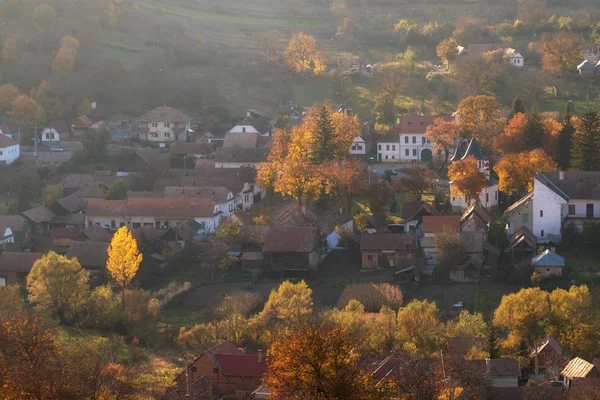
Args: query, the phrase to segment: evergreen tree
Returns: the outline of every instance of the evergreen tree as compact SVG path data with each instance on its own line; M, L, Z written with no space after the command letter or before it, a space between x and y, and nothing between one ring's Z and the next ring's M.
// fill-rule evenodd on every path
M568 170L570 167L570 153L572 145L573 136L575 132L575 129L572 123L572 103L568 102L562 117L562 124L563 126L559 134L557 148L556 160L562 170Z
M527 123L525 127L525 137L527 149L535 149L540 147L541 145L542 138L544 134L544 130L538 110L536 105L532 105L527 116Z
M322 106L317 116L316 124L314 133L313 156L313 162L319 164L333 159L334 153L333 149L334 141L334 128L331 116L326 106Z
M570 164L572 169L583 171L600 171L600 121L597 112L591 110L583 114L581 121L581 125L572 139L571 160Z
M493 359L495 358L499 358L500 354L498 339L496 335L495 329L492 323L489 321L487 329L485 347L484 346L485 351L489 354L489 358Z
M508 119L512 119L512 117L518 113L522 113L524 114L526 113L526 109L523 100L517 95L514 99L512 103L511 110L511 112Z

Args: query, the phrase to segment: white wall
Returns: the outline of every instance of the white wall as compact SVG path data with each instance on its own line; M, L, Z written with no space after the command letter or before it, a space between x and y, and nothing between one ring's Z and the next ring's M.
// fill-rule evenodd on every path
M364 141L361 137L359 137L354 139L352 146L350 150L350 154L355 155L362 155L366 154L366 145Z
M421 161L421 154L424 149L427 149L433 151L433 143L429 142L425 139L425 134L421 133L409 133L405 134L401 134L400 137L400 156L402 160L411 161Z
M220 223L221 218L221 214L216 216L205 218L195 218L194 220L201 225L204 225L204 232L214 233L218 227Z
M218 209L222 214L223 217L228 218L231 214L235 212L235 200L233 196L228 200L226 202L217 204Z
M555 242L560 242L561 238L561 230L563 218L567 212L567 201L536 179L535 178L534 183L533 216L533 232L537 237L538 243ZM541 211L543 211L543 216L542 216Z
M489 209L492 209L498 206L499 202L498 201L498 188L497 184L492 186L486 187L481 191L479 198L482 205ZM461 212L465 210L472 204L474 200L471 200L470 204L467 204L466 198L462 196L456 196L452 195L452 184L450 184L451 202L454 212Z
M526 204L521 206L518 210L513 212L507 219L507 234L510 236L517 232L522 226L526 226L529 230L533 232L533 200L526 202ZM524 218L528 221L524 222ZM526 215L527 217L523 217Z
M228 132L243 133L258 133L260 134L253 126L249 125L236 125Z
M398 142L388 143L383 142L377 144L377 148L379 157L379 161L384 162L400 162L400 146Z
M42 131L41 136L42 143L43 142L56 142L60 141L60 133L58 132L53 128L46 128Z
M18 145L13 145L15 146L11 146L4 148L0 148L0 164L11 164L20 157L20 146Z
M14 243L14 234L10 228L6 228L5 232L0 232L1 236L0 237L0 244L7 243Z
M250 166L255 168L261 162L215 162L215 168L237 168L237 169Z
M522 57L514 57L509 59L512 66L519 67L519 68L524 66L524 58Z
M86 220L85 225L86 227L90 227L93 225L98 225L105 228L112 229L118 229L123 224L129 226L126 217L104 216L100 216L96 217L90 216L86 216ZM113 227L112 221L114 221L115 228L111 228Z

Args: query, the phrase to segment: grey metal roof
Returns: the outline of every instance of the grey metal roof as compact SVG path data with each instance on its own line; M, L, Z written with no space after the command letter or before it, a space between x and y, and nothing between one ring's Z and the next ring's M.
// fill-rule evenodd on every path
M531 263L532 266L538 266L549 267L553 266L560 267L564 267L565 265L564 261L564 257L560 256L553 252L548 249L542 253L532 258Z

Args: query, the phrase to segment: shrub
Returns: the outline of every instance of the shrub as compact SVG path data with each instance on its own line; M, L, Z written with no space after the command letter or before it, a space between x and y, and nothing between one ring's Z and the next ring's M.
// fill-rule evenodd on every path
M114 325L118 319L121 306L120 297L115 296L110 285L96 287L91 293L87 305L88 318L85 322L87 326L103 329Z
M226 295L219 305L215 310L215 316L218 318L224 319L232 315L237 314L248 317L252 312L257 310L261 306L263 299L259 293L246 291L242 291Z
M154 296L159 302L162 307L169 303L172 299L190 290L192 286L190 282L185 282L181 283L171 282L169 285L155 292Z
M356 300L362 304L366 312L378 312L384 305L396 310L402 305L403 295L399 287L386 283L376 284L378 283L363 283L359 284L352 284L347 287L342 294L338 302L338 308L343 309L352 300Z

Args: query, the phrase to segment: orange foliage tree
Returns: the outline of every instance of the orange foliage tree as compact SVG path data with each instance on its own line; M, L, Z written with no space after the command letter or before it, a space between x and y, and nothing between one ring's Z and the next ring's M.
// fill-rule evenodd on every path
M463 132L467 132L471 135L476 137L479 142L486 147L491 146L494 138L501 132L505 124L505 120L501 114L501 107L497 100L491 96L480 95L478 96L471 96L462 100L458 107L458 115L459 123Z
M299 73L311 73L315 75L320 75L325 71L326 63L323 53L318 50L316 46L316 41L313 35L306 34L301 32L293 35L287 46L285 56L288 67Z
M30 97L23 95L19 95L13 101L11 110L9 113L10 116L16 119L29 122L42 122L44 117L42 108L35 100Z
M80 45L78 39L70 35L66 35L61 38L61 47L58 51L53 61L52 66L52 72L72 71L75 65L75 59L77 55L78 49Z
M579 63L584 51L584 40L579 36L562 31L556 34L544 33L541 37L539 45L537 49L538 54L542 57L542 67L544 71L554 73L560 76L573 69Z
M468 204L473 199L477 198L486 184L486 175L478 169L477 160L471 156L462 160L456 161L449 166L448 172L448 176L452 183L453 196L464 196Z
M442 41L437 45L436 50L437 55L442 59L446 67L449 68L451 62L455 59L458 54L458 44L454 38L447 38Z
M379 390L376 386L372 374L363 371L359 365L360 355L351 344L351 339L348 331L337 328L331 329L320 327L305 327L289 333L284 337L273 344L269 352L268 373L263 382L271 389L271 395L277 398L296 399L366 400L380 398Z
M516 113L505 128L504 133L498 136L494 140L494 149L502 154L517 153L525 150L526 144L525 132L527 125L527 116L522 113Z
M523 152L516 154L508 154L499 161L494 168L499 178L499 189L507 193L511 193L518 198L527 192L532 190L534 178L537 171L554 171L558 169L558 165L546 153L543 149L537 149L527 152Z
M13 101L21 94L18 88L11 84L6 84L1 86L0 87L0 114L4 114L11 110Z
M453 121L447 121L441 118L437 118L427 129L425 134L426 138L434 144L434 155L436 159L443 160L442 162L441 169L444 169L448 163L448 161L450 154L450 150L460 138L460 126Z
M360 160L353 158L347 158L340 161L331 161L322 165L321 170L321 174L325 187L326 193L338 198L340 202L341 208L345 210L348 214L352 214L353 196L358 192L365 188L366 184L366 170L365 166Z
M541 122L543 127L544 133L541 140L541 145L543 150L550 156L554 159L557 159L558 155L558 144L559 136L563 127L561 123L552 118L544 118Z

